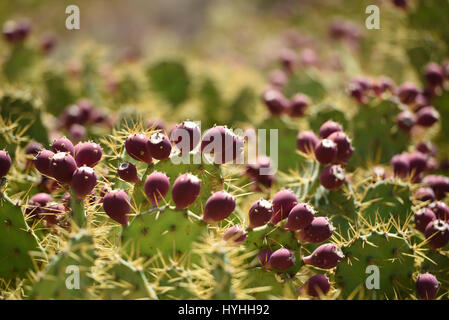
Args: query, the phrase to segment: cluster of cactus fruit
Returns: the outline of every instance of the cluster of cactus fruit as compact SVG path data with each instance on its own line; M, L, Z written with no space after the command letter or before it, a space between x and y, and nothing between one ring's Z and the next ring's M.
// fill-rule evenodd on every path
M34 95L30 98L18 89L3 90L0 99L0 160L0 299L436 299L449 299L449 178L447 174L447 140L437 139L449 115L443 98L449 95L449 63L429 63L422 69L423 89L408 81L397 87L390 77L355 77L344 83L346 103L354 105L349 113L322 105L317 93L326 91L325 81L321 77L300 79L305 68L328 70L319 62L317 53L310 49L297 54L291 47L280 54L280 68L269 74L269 88L257 88L261 93L261 112L267 107L266 117L259 124L243 118L212 126L202 133L199 123L188 120L177 122L168 114L175 113L184 96L175 90L159 91L162 108L168 108L167 119L153 117L145 122L132 112L105 111L95 97L102 94L93 80L90 90L78 92L68 87L72 95L64 105L46 109ZM279 172L274 170L273 150L260 153L253 162L245 163L249 140L232 130L240 124L279 130ZM6 22L3 29L4 38L13 51L26 48L32 25L27 20ZM363 36L355 24L340 20L329 27L332 40L344 42L355 51ZM182 88L186 76L179 65L162 62L159 76L151 79L154 92L176 80ZM66 278L75 267L80 273L79 290L68 289ZM47 35L39 45L47 56L56 41ZM392 1L399 9L409 10L409 1ZM35 120L16 116L22 112L34 114ZM13 88L17 79L9 77L16 72L6 69ZM164 120L176 123L167 128Z

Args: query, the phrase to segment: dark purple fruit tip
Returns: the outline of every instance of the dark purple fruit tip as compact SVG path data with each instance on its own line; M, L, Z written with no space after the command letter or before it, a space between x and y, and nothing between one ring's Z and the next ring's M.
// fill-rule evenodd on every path
M331 285L326 275L322 274L316 274L308 279L306 283L304 285L300 290L300 292L303 292L308 295L317 298L323 295L325 295L329 292Z
M308 256L303 258L304 263L323 269L331 269L337 266L343 259L344 255L340 248L334 244L328 243L329 244L324 244L315 249L312 254Z
M401 102L408 105L414 103L419 93L419 90L415 84L410 82L405 82L399 87L398 92L398 97Z
M53 159L54 154L52 151L48 150L41 150L36 156L34 160L34 164L37 170L42 174L47 176L51 176L50 169L50 165L52 157Z
M294 206L298 204L298 198L291 190L283 189L277 193L273 198L273 215L271 221L274 225L281 221L287 218L290 212Z
M170 187L170 182L168 176L160 172L155 171L148 176L145 181L144 188L145 193L147 197L151 202L155 206L160 206L161 202L165 197Z
M153 133L149 139L148 146L152 157L158 160L164 160L169 158L171 153L172 147L171 143L167 136L165 134L161 133Z
M449 192L449 178L445 176L435 175L428 175L422 180L423 184L429 187L434 191L436 199L439 200L443 199Z
M256 200L252 205L249 210L249 228L256 228L264 225L270 221L272 217L273 211L273 207L272 203L264 199Z
M245 241L247 235L245 231L243 229L236 225L234 225L226 230L223 236L223 239L228 242L233 243L239 244Z
M399 154L401 155L396 155L392 157L391 162L391 163L392 168L393 166L394 176L401 178L405 178L408 176L410 169L410 165L408 157L406 154Z
M418 229L420 232L425 233L425 230L428 224L432 221L436 219L436 216L433 211L428 208L422 208L415 212L414 218L416 229Z
M140 181L139 177L138 176L136 167L131 163L129 162L124 162L119 165L119 166L117 170L117 173L121 179L128 182L133 183Z
M297 139L297 149L301 152L307 154L313 154L315 149L319 142L319 140L313 132L309 131L303 131L298 134Z
M125 142L125 148L129 156L136 160L144 162L149 164L152 163L152 158L151 153L149 149L148 142L148 138L143 134L135 134L128 137Z
M337 147L336 143L331 140L327 139L324 139L320 141L320 143L316 146L315 151L315 157L321 165L325 165L335 161L335 160L337 156Z
M337 147L337 154L335 158L335 162L333 163L340 164L346 164L350 159L354 151L354 149L352 145L350 140L346 134L342 132L335 132L330 135L327 138L335 143Z
M427 106L422 108L417 112L417 124L424 127L430 127L434 124L439 121L440 117L440 116L437 110L431 106Z
M431 300L435 299L438 291L439 285L437 278L433 275L429 273L424 273L426 274L420 274L416 282L416 287L417 297L422 300Z
M329 190L334 190L338 189L342 186L346 179L345 176L345 170L339 165L332 165L325 168L320 175L320 182L323 187Z
M290 117L303 117L307 108L311 103L310 98L307 96L303 94L298 93L293 96L288 107L288 113Z
M415 194L416 199L420 200L421 201L430 201L432 202L436 200L436 197L434 191L430 188L426 187L422 187L417 190Z
M287 222L285 226L288 230L295 231L303 229L307 227L311 224L314 219L315 213L315 209L311 206L305 203L299 203L292 208L288 216Z
M401 111L403 112L399 113L396 119L396 123L399 129L407 133L410 132L413 127L416 123L416 116L412 113L409 111Z
M258 257L259 261L264 268L268 269L270 268L269 264L269 260L271 256L274 251L270 250L262 250L258 255Z
M333 120L328 120L321 125L319 132L319 136L321 139L325 139L335 132L342 132L343 130L342 126L336 122L332 121Z
M56 139L53 143L51 147L52 150L55 154L59 152L64 152L68 153L72 156L74 156L75 152L74 153L74 148L73 144L69 139L65 137L61 137L61 138Z
M428 244L431 249L436 249L444 247L449 241L449 226L446 222L442 220L437 219L428 223L425 229L425 234Z
M174 202L177 209L179 210L184 209L190 206L198 197L200 193L201 187L201 183L199 179L195 176L187 173L188 174L183 174L178 177L175 181L172 188L172 198Z
M57 180L59 183L63 184L70 183L72 178L73 174L77 168L76 160L68 153L64 152L57 152L52 158L50 164L50 176Z
M430 204L428 207L434 213L437 218L445 221L449 221L449 207L445 203L441 201L437 201Z
M101 146L93 142L83 142L76 145L75 150L76 150L75 157L76 162L78 166L86 166L93 167L101 160L102 154L102 150Z
M325 241L329 239L333 234L334 228L332 224L327 217L318 217L313 219L313 221L304 229L299 231L299 238L304 241L311 243L320 243Z
M262 95L262 99L264 103L267 107L270 112L273 116L279 116L289 110L289 102L287 98L278 90L273 88L269 88L264 91Z
M292 267L295 263L296 262L296 258L292 251L288 249L284 248L282 248L273 252L270 257L268 262L270 266L270 268L280 271L285 271Z
M128 195L122 190L114 190L105 194L103 198L103 207L107 215L114 220L123 225L127 225L129 219L128 215L130 212L131 207Z
M197 147L201 139L201 131L197 123L190 121L184 121L183 123L177 124L170 134L170 139L181 152L185 153L186 151L189 152Z
M235 198L230 194L224 191L218 191L211 195L206 202L204 210L203 219L204 221L212 223L221 221L227 218L234 211L236 204Z
M0 150L0 178L4 177L9 172L12 162L11 158L8 152L4 150Z
M96 185L97 183L97 175L95 171L91 167L87 166L82 166L74 171L72 178L71 185L73 190L78 199L82 199L86 196L90 194Z

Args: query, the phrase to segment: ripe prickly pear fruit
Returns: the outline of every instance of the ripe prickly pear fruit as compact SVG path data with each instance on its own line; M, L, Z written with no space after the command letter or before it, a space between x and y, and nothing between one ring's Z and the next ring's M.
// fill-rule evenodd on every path
M325 274L316 274L308 279L304 286L300 288L300 294L304 293L310 296L319 298L322 295L326 295L329 291L331 286L329 281Z
M273 215L271 219L271 223L275 224L287 218L290 212L294 206L298 204L298 200L295 194L291 190L283 189L277 193L273 198Z
M300 117L304 115L307 108L311 103L310 99L308 96L299 93L294 95L291 100L288 107L288 113L290 117Z
M408 157L404 154L399 154L401 155L396 155L392 157L391 161L391 165L393 168L394 176L401 178L406 178L408 175L410 170L410 166Z
M303 229L307 227L311 224L314 219L315 212L314 208L307 204L303 203L299 203L292 208L288 216L288 220L285 226L288 230L295 231Z
M414 216L415 224L416 227L420 232L425 233L425 230L428 224L432 221L436 219L436 216L433 211L428 208L421 208L416 212Z
M63 204L59 204L55 202L50 202L45 205L45 207L42 207L40 211L39 216L43 218L47 226L53 226L57 224L60 219L64 216L66 212L66 208Z
M164 174L159 172L152 172L146 179L144 186L144 190L146 195L151 202L154 206L158 206L163 198L165 198L170 186L170 182L168 177Z
M189 152L196 148L199 143L201 139L201 132L199 126L195 122L189 121L184 121L183 123L177 124L170 134L170 139L175 145L181 151L185 150Z
M422 300L431 300L435 299L436 296L438 291L439 285L437 278L433 275L429 273L424 273L426 274L420 274L416 282L416 287L417 297Z
M68 153L72 156L74 156L75 152L74 153L74 148L73 144L69 139L65 137L61 137L61 138L54 140L54 141L51 147L52 150L55 154L59 152L64 152Z
M76 124L72 124L69 129L69 136L71 137L72 141L78 142L80 141L86 137L87 132L86 128L82 125L75 123Z
M396 123L399 129L407 133L410 132L413 127L416 123L416 116L412 113L411 112L406 110L399 113L396 119Z
M441 201L436 201L438 202L434 202L429 205L428 208L435 214L436 218L441 220L448 221L449 219L449 208L445 203Z
M285 112L289 109L289 102L287 98L278 90L273 88L269 88L264 91L262 95L262 99L264 103L267 107L271 114L275 116L279 116Z
M33 217L40 216L38 215L42 212L42 208L46 206L47 204L48 203L52 201L52 198L50 194L46 193L38 193L30 198L26 207L25 214L25 215Z
M224 191L219 191L211 195L206 202L203 216L203 220L207 222L216 222L221 221L225 219L234 211L236 204L234 197L228 193Z
M430 156L435 156L438 154L438 150L436 146L430 142L419 142L416 147L417 151Z
M296 260L295 256L291 250L284 248L282 248L277 250L272 253L269 259L269 264L270 268L280 271L285 271L292 267L295 264Z
M418 189L415 194L416 199L420 200L421 201L435 201L436 197L434 191L430 188L423 187Z
M148 147L153 158L157 159L158 160L163 160L168 159L171 153L172 147L171 143L167 136L165 134L159 133L153 133L149 139L149 142Z
M273 211L273 207L272 203L264 199L260 199L253 203L249 210L249 227L254 228L262 226L269 222L272 217Z
M405 104L413 104L416 100L417 97L419 93L419 90L415 84L410 82L404 82L399 88L398 93L398 97L401 102Z
M4 177L8 173L11 166L12 162L11 158L7 151L3 150L0 150L0 178Z
M148 138L143 134L135 134L128 137L125 142L125 148L129 156L136 160L147 163L152 163L152 157L148 145Z
M140 180L138 176L136 167L131 163L127 162L124 162L119 165L117 172L118 176L125 181L132 183L136 183Z
M95 171L91 167L87 166L82 166L74 171L71 181L71 185L78 199L82 199L83 198L92 192L97 183L97 175Z
M419 152L413 152L407 155L408 159L409 167L409 172L413 175L411 176L416 176L420 174L426 170L427 166L427 156Z
M449 178L444 176L432 175L427 175L423 180L423 184L428 186L429 187L434 191L436 199L440 200L444 198L449 192Z
M329 190L335 190L341 187L342 185L345 181L345 172L343 168L339 165L332 165L325 168L320 175L320 182L322 186Z
M244 242L247 236L246 232L238 226L234 225L226 230L223 236L224 241L232 242L238 244Z
M417 112L417 124L424 127L430 127L434 124L439 120L440 116L437 110L431 106L427 106L422 108Z
M304 241L312 243L319 243L328 240L332 235L334 228L332 224L327 217L318 217L313 219L313 221L304 229L299 231L299 238Z
M127 225L129 219L128 215L130 211L130 203L128 195L122 190L113 190L106 193L103 198L103 207L107 215L114 220L123 225Z
M427 64L425 68L425 76L428 84L432 87L438 87L442 85L444 81L444 73L442 67L436 63L432 62L428 64Z
M325 165L330 163L334 161L337 155L337 147L336 143L331 140L327 139L324 139L320 141L320 143L316 146L315 151L315 157L321 165Z
M444 247L449 241L449 225L445 221L438 219L432 221L426 226L425 230L425 234L428 244L431 249L436 249Z
M37 156L40 151L44 150L43 145L37 142L30 142L27 146L25 150L25 154L28 155L35 157Z
M176 179L173 185L172 190L172 198L174 202L177 209L179 210L184 209L190 206L198 197L200 193L201 187L201 183L199 179L195 176L191 174L182 174Z
M250 163L246 164L246 168L245 173L250 177L254 178L258 178L261 174L261 168L270 168L271 162L270 158L266 156L260 156L256 158L255 163Z
M69 183L71 181L73 174L77 168L77 165L74 158L68 153L64 152L57 152L52 158L50 164L50 175L60 183L62 184Z
M269 264L269 260L271 256L274 251L270 250L262 250L258 255L258 257L259 261L264 268L268 269L270 268Z
M341 132L335 132L326 138L330 140L331 140L336 144L337 148L337 154L335 159L335 163L344 164L348 162L352 155L354 150L352 146L351 142L345 133Z
M343 129L341 125L331 120L328 120L321 125L319 132L319 136L321 139L325 139L335 132L339 132L343 131Z
M343 259L344 255L340 248L334 244L328 243L329 244L324 244L315 249L312 254L308 256L303 258L304 263L320 268L325 269L331 269L337 266Z
M86 166L93 167L101 160L102 154L102 148L97 144L93 142L84 142L78 144L75 148L75 159L78 166Z
M319 140L313 132L309 131L303 131L298 134L297 139L297 149L301 152L307 154L313 154L315 149L319 142Z
M234 134L231 130L225 127L221 126L214 126L214 127L206 131L202 138L201 145L201 152L206 153L214 154L214 159L215 163L219 164L228 163L236 159L241 157L243 151L244 145L243 139Z
M47 150L41 150L36 156L34 160L34 164L37 170L42 174L47 176L51 176L50 170L50 166L51 160L55 154L51 151Z

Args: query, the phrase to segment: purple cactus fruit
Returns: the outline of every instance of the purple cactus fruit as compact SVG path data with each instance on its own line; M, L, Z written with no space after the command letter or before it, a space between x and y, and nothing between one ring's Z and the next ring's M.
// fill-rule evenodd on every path
M64 216L66 212L66 208L63 204L59 204L55 202L50 202L45 205L46 206L41 208L39 215L39 217L41 217L44 219L46 226L53 226L57 224L60 219Z
M32 217L37 217L42 212L42 208L46 206L47 204L48 203L52 201L52 198L50 194L46 193L38 193L30 198L26 207L25 211L25 215Z
M341 132L335 132L326 138L334 142L337 146L337 155L335 159L337 164L344 164L348 162L352 155L354 150L352 146L351 142L345 133Z
M319 298L322 295L326 295L329 291L331 286L329 281L325 274L316 274L308 279L307 281L301 289L300 291L305 293L310 296Z
M419 90L415 84L410 82L405 82L399 87L398 92L398 97L401 102L408 105L415 103L417 97L419 93Z
M449 191L449 178L444 176L432 175L427 175L423 180L423 184L429 187L434 191L436 199L440 200L444 198Z
M131 209L128 195L122 190L114 190L105 194L103 198L103 207L107 215L114 220L123 225L127 225L129 219L128 215Z
M413 127L416 123L416 116L412 113L411 112L406 110L399 113L396 119L396 123L399 129L407 133L410 132Z
M94 170L90 167L86 166L82 166L75 170L72 177L71 185L78 199L81 199L92 192L97 183L97 175Z
M440 116L437 110L431 106L427 106L422 108L417 112L417 124L424 127L430 127L434 124L439 120Z
M410 166L408 156L404 154L399 154L401 155L395 155L391 160L391 165L393 168L394 176L401 178L406 178L408 175L410 170Z
M117 170L117 173L121 179L128 182L133 183L140 181L139 177L138 176L136 167L131 163L129 162L124 162L119 165L119 166Z
M23 19L15 21L8 21L4 24L3 29L3 34L6 40L11 43L20 43L24 41L27 37L31 31L32 27L31 22L26 19Z
M345 173L344 169L339 165L332 165L325 168L320 175L320 182L323 187L329 190L335 190L340 188L346 180Z
M93 142L84 142L76 145L75 150L76 150L75 157L76 162L78 166L86 166L93 167L101 160L102 154L102 148L97 144Z
M303 203L299 203L292 208L288 216L288 220L285 226L288 230L295 231L303 229L307 227L311 224L314 219L315 211L313 207L307 204Z
M429 247L432 249L436 249L444 247L449 241L449 226L444 220L437 219L428 223L425 229L425 236L428 242Z
M50 166L51 160L55 154L51 151L47 150L41 150L37 155L34 160L34 164L37 170L42 174L47 176L51 176L50 170Z
M44 150L43 145L37 142L30 142L27 146L25 150L25 154L33 157L33 158L37 156L38 155L40 151Z
M261 168L270 168L271 164L271 161L269 157L265 156L259 156L258 158L257 156L255 163L250 163L246 164L246 169L245 173L249 176L254 178L258 178L261 174Z
M430 204L428 207L434 213L437 218L442 220L447 221L449 220L449 208L444 202L438 201Z
M56 38L53 34L49 33L46 33L42 35L39 41L39 45L42 52L46 55L50 54L53 50L55 47L57 43L57 39Z
M206 202L204 210L203 220L207 222L216 222L221 221L225 219L234 211L236 204L234 197L228 193L224 191L218 191L211 195Z
M288 112L291 118L292 117L302 117L305 113L306 108L311 104L310 98L307 96L303 94L295 94L292 98L288 107Z
M258 255L258 257L259 261L264 268L268 269L270 268L269 261L270 258L274 251L270 250L262 250Z
M322 139L324 139L328 137L333 133L335 132L339 132L343 131L343 129L341 125L331 120L328 120L321 125L319 132L319 137Z
M435 299L439 288L439 283L436 277L433 275L429 273L424 273L426 274L420 274L416 282L416 287L417 297L421 300L431 300Z
M269 88L264 91L262 95L262 99L265 104L272 115L277 116L279 116L288 110L289 110L289 102L287 98L278 90L273 88Z
M320 246L313 251L311 255L303 258L304 263L316 267L324 269L331 269L337 266L343 259L344 255L340 248L335 245L336 244L328 243Z
M4 150L0 150L0 178L4 177L8 173L11 166L12 162L11 158L8 152Z
M52 145L51 148L54 153L63 152L69 153L72 156L74 156L75 152L74 153L74 148L73 144L70 140L65 137L61 137L61 138L55 140Z
M436 63L433 62L426 65L425 70L425 76L428 84L432 87L441 87L444 81L444 73L442 67Z
M436 219L436 216L433 211L428 208L421 208L415 213L414 217L416 229L418 229L420 232L425 233L425 230L428 224L432 221Z
M224 240L229 242L240 243L244 242L247 236L246 232L238 226L234 225L226 230L223 236Z
M172 147L171 143L167 136L161 133L153 133L149 139L149 143L148 146L152 157L158 160L164 160L169 158L171 153Z
M159 206L162 200L167 194L170 187L170 183L169 179L165 174L155 171L149 175L146 179L144 186L144 190L147 197L151 202L155 206Z
M280 61L285 70L290 73L291 72L293 72L294 66L298 58L296 53L292 50L287 48L284 48L281 52L280 57Z
M249 210L249 228L256 228L264 225L269 222L272 217L273 211L273 207L272 203L264 199L260 199L253 203Z
M221 126L214 126L214 127L206 131L202 138L201 145L201 151L206 154L209 153L214 154L214 161L218 164L227 163L231 161L236 159L241 156L243 151L244 143L243 139L234 134L231 130L225 127Z
M87 132L86 128L82 125L75 123L76 124L72 124L69 129L69 134L72 140L76 142L78 142L84 139L87 133Z
M272 201L273 205L273 215L271 219L271 223L275 224L287 218L290 212L294 206L298 204L297 196L290 190L284 189L275 194Z
M148 164L152 163L152 158L151 153L149 149L148 142L148 138L143 134L135 134L128 137L125 142L125 148L129 156L136 160L148 163Z
M172 198L178 210L184 209L190 206L198 197L200 193L201 187L201 183L199 179L195 176L187 173L188 174L183 174L178 177L173 184L172 191Z
M60 184L70 183L73 174L77 168L76 160L68 153L64 152L57 152L52 158L50 164L50 176L57 180Z
M273 252L270 257L268 262L270 266L270 268L280 271L285 271L292 267L295 263L296 262L296 258L292 251L289 251L291 250L285 248L281 248Z
M395 6L401 9L405 10L407 9L409 4L409 0L394 0L392 1Z
M417 199L424 202L425 201L429 201L433 202L436 199L434 191L431 188L423 187L417 190L415 194L416 199Z
M336 143L331 140L327 139L324 139L316 146L315 151L315 157L321 165L325 165L330 163L334 161L337 156L337 147Z
M313 132L309 131L303 131L298 134L297 139L297 149L303 153L308 154L313 154L315 149L319 142L319 140Z
M408 154L407 154L409 165L409 171L411 174L415 176L420 174L426 170L427 166L427 156L419 152L413 152Z
M436 146L430 142L420 142L416 147L417 151L430 156L436 156L438 152L438 150Z
M395 84L391 78L385 76L381 76L373 83L372 88L372 89L376 95L377 96L379 97L384 93L388 91L392 93L394 93L396 89L396 88Z
M185 121L176 125L174 129L170 133L170 140L174 143L177 148L183 152L185 151L189 152L196 148L199 143L201 139L201 132L199 126L195 122L189 121Z
M329 239L332 235L334 228L332 224L327 217L318 217L313 219L313 221L304 229L299 231L299 238L304 241L311 243L320 243L325 241Z

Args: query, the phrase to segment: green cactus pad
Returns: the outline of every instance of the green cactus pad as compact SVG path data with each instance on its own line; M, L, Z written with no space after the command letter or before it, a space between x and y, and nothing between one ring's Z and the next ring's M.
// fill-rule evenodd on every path
M48 299L53 300L76 299L89 299L93 297L91 290L94 283L91 273L97 254L94 244L92 235L88 234L85 230L81 230L78 234L74 235L69 241L67 248L63 249L56 255L52 258L50 262L43 271L37 274L38 278L32 285L28 295L28 299ZM76 280L79 275L79 281Z
M268 270L259 267L248 269L247 272L247 287L252 289L248 289L248 294L257 300L279 299L281 297L283 299L288 298L292 299L296 298L296 292L294 288L294 285L291 279L287 278L283 275L280 275Z
M165 268L159 269L155 269L152 271L156 274L156 279L154 285L157 295L160 300L170 300L177 299L182 300L197 299L197 298L193 291L192 279L190 271L178 266L166 266Z
M139 257L143 257L148 259L154 257L159 253L165 258L173 257L173 255L181 255L189 253L191 246L206 230L206 224L198 217L187 211L178 211L167 206L166 207L139 214L133 218L129 225L123 228L122 235L122 247L130 254L134 253Z
M412 275L415 271L414 266L414 253L406 239L395 234L387 233L373 232L368 235L356 237L347 245L341 248L346 258L336 267L335 279L338 287L341 288L341 297L345 299L349 298L380 299L407 298L413 291L413 284ZM367 283L374 286L375 284L370 277L375 275L372 270L366 269L370 266L378 267L379 287L367 288Z
M7 196L0 193L0 240L1 244L0 249L0 278L7 279L11 279L25 276L27 272L35 267L33 256L42 258L45 256L42 248L39 243L37 238L34 233L29 227L26 222L20 206L13 203Z
M384 180L368 186L362 200L362 205L361 214L364 219L371 224L382 221L386 223L391 217L402 226L407 220L412 213L412 207L410 187L405 183L393 180Z

